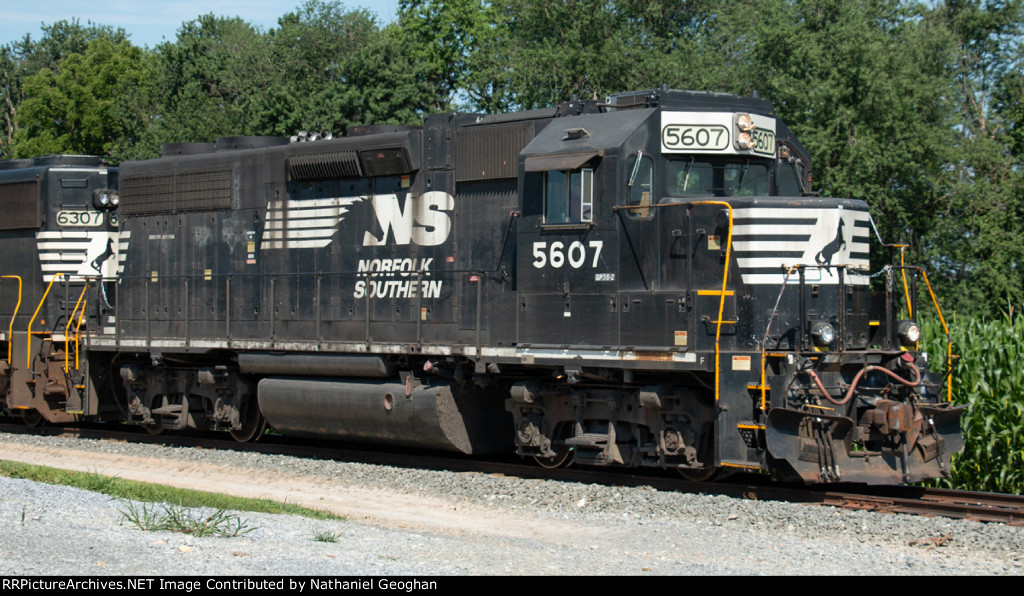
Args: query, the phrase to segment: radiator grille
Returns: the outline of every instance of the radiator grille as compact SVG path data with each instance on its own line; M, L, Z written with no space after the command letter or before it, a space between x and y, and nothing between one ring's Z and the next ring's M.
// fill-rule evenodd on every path
M535 137L533 121L515 123L484 126L465 127L458 130L456 148L456 169L458 181L486 180L517 177L518 153Z
M210 211L230 208L232 203L232 178L230 170L210 171L179 172L159 175L122 176L120 181L121 204L118 210L127 215L176 213L194 211Z
M41 226L39 186L37 181L27 181L14 183L0 184L0 211L3 215L0 219L0 230L8 230L32 228L37 228Z

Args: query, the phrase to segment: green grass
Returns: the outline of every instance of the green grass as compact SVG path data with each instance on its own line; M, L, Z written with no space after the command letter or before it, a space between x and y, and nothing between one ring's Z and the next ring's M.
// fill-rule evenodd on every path
M334 543L338 542L339 538L344 535L340 532L336 532L324 530L314 530L313 540L319 542Z
M135 481L101 475L95 472L79 472L4 460L0 460L0 475L57 485L70 486L108 495L123 502L134 501L153 503L171 503L170 509L165 508L165 514L172 517L182 512L179 508L209 508L223 511L227 510L296 515L321 520L342 520L346 518L328 512L266 499L254 499ZM147 513L136 507L136 518L153 520L153 509L147 508ZM131 511L125 517L131 521Z
M176 505L140 503L128 500L121 500L122 507L118 510L122 516L122 520L130 523L145 531L169 531L193 535L199 537L211 536L232 537L243 535L257 529L240 517L220 509L208 515L198 513L198 510Z

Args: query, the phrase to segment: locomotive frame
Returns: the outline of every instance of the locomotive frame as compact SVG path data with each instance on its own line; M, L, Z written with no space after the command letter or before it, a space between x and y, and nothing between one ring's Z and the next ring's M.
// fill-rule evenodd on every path
M916 323L898 316L900 300L916 314L915 292L897 290L903 278L915 284L921 269L892 264L873 274L867 269L872 223L862 200L821 198L810 192L810 158L767 100L661 88L521 113L428 115L421 127L383 125L356 127L344 137L305 143L251 136L166 146L164 157L108 168L93 158L61 156L10 164L0 174L3 207L36 205L0 231L5 278L24 283L22 303L40 305L35 315L23 314L0 285L0 316L10 317L7 364L0 370L0 407L29 421L127 420L156 432L188 428L229 430L240 441L257 440L268 423L283 434L330 437L477 453L512 451L552 467L563 463L671 467L696 480L724 470L766 471L783 480L897 483L948 475L950 455L960 449L959 411L942 394L946 370L930 371L927 356L916 349ZM883 291L871 291L872 276L881 277Z

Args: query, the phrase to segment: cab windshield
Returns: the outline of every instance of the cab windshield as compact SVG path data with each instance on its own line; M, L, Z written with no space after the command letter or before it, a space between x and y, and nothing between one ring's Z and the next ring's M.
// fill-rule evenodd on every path
M667 165L665 182L666 192L669 196L765 196L770 194L770 176L769 161L760 159L751 159L740 161L702 160L692 158L683 160L670 160Z

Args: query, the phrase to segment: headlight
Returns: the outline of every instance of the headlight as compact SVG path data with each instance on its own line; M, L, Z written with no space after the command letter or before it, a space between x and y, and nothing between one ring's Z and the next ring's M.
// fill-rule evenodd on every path
M741 113L736 115L735 123L738 129L745 132L749 132L755 128L755 126L749 114Z
M833 327L827 322L817 322L812 324L811 333L815 343L820 347L824 347L829 345L835 340L835 332Z
M903 345L912 345L917 343L920 339L921 334L919 326L913 320L904 320L899 323L898 328L898 334Z
M119 203L119 195L117 191L109 189L100 189L93 192L93 201L95 209L101 209L105 210L109 209L113 209L117 207Z
M735 142L738 149L743 150L747 150L751 149L755 146L755 142L749 132L742 132L737 135Z

